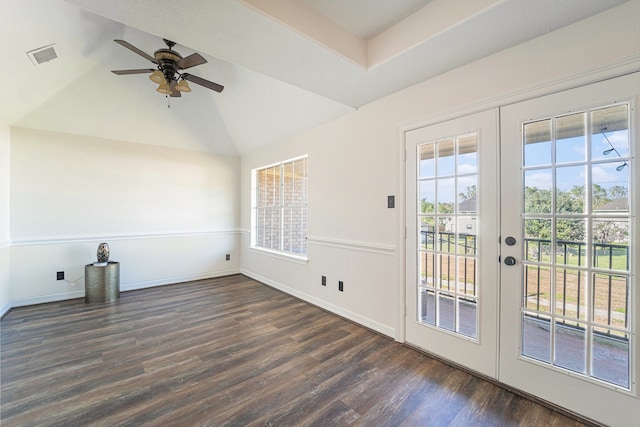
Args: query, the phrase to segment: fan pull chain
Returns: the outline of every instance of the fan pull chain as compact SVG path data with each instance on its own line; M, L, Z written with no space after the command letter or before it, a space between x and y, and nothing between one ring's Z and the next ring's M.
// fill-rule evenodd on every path
M170 99L168 95L165 95L165 96L167 99L168 108L170 108Z

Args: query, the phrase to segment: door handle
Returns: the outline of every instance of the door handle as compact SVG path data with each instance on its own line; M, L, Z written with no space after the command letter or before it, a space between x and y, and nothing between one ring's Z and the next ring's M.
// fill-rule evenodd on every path
M512 266L516 264L516 260L515 258L511 256L507 256L504 260L505 265L510 266Z

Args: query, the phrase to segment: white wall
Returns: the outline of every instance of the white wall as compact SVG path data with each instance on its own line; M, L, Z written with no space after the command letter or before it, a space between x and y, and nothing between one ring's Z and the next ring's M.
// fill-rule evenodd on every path
M0 122L0 318L9 309L10 293L10 252L9 213L10 160L10 127Z
M640 57L640 1L634 0L571 26L483 59L412 87L360 108L357 112L245 156L242 160L242 271L246 274L345 316L388 335L402 339L401 285L404 262L402 208L404 166L402 162L403 130L591 82L637 69ZM303 154L309 154L309 234L308 265L302 265L271 257L250 249L251 169ZM387 196L396 194L398 209L386 209ZM337 280L345 280L345 292L337 292ZM321 275L328 276L327 288L321 286Z
M84 265L95 261L98 242L109 242L112 260L121 262L121 290L125 290L235 273L239 270L238 210L239 206L239 159L186 150L12 127L11 140L10 232L11 236L11 298L13 306L83 296L84 290L82 278L74 286L56 279L56 271L64 271L67 280L74 280L84 275ZM225 261L225 254L231 254L231 261Z

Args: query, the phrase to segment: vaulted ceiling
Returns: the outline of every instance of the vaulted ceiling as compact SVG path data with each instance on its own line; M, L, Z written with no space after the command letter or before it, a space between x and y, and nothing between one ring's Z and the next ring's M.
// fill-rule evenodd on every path
M0 36L2 40L4 81L0 105L0 121L15 126L205 151L227 155L241 155L296 133L348 114L361 106L439 74L562 27L627 1L623 0L287 0L111 0L0 0ZM184 56L199 51L209 63L189 69L190 73L226 86L222 94L191 84L193 91L178 98L168 98L158 93L146 74L116 76L110 69L153 68L153 64L112 41L121 38L150 54L163 46L162 37L178 42L174 49ZM25 52L53 44L58 58L35 66Z

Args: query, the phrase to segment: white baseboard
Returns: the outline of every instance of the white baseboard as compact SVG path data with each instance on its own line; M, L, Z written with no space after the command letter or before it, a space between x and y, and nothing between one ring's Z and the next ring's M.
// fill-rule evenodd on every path
M15 299L10 301L7 305L9 309L13 308L40 304L60 301L79 298L84 298L84 289L82 290L61 293L44 295L32 297L21 298Z
M240 274L240 269L236 269L220 270L220 271L182 276L166 278L151 281L128 283L120 286L120 291L122 292L160 286L168 285L190 281L208 279L236 274ZM0 317L4 316L7 312L13 308L60 301L80 298L84 298L85 294L84 288L76 291L23 298L11 300L0 310Z
M214 272L204 273L166 278L151 281L137 282L121 285L120 290L123 291L127 291L143 289L153 287L162 286L198 280L209 279L236 274L240 274L240 269L234 269L222 270Z
M12 308L11 301L4 306L5 307L0 308L0 319L4 317L6 313L10 312L8 311Z
M245 269L240 269L240 273L276 289L317 306L335 314L355 322L365 327L387 336L391 338L395 338L395 329L389 326L380 323L376 321L327 302L277 282Z

